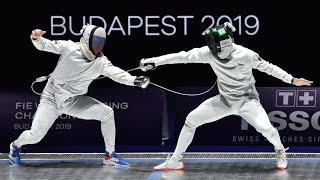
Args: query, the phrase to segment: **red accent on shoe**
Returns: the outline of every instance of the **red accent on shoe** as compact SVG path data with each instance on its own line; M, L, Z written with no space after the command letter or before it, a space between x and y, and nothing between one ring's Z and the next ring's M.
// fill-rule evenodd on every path
M113 157L109 156L105 156L104 159L107 160L111 159Z
M277 169L280 170L286 170L286 168L281 167L277 166Z
M179 168L170 169L172 168L161 168L159 169L153 168L154 170L163 171L177 170L184 170L184 166L183 166Z

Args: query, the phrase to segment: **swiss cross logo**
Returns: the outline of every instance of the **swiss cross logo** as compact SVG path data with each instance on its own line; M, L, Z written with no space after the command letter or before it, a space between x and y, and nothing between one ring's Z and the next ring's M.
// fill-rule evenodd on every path
M277 90L276 93L276 107L316 107L316 90Z
M316 107L316 90L297 90L297 98L296 107Z

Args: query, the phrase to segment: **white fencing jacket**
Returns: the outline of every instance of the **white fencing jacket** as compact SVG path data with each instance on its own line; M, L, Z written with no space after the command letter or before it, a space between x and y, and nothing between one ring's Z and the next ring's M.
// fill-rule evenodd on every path
M178 53L169 54L157 57L149 58L144 60L144 62L153 62L157 66L168 64L189 63L206 63L210 64L215 73L217 77L217 82L219 91L222 96L226 101L228 105L232 105L236 101L243 100L246 98L253 97L258 98L259 95L255 87L255 80L253 76L252 69L257 69L262 72L264 72L277 78L287 83L291 83L293 76L289 74L277 66L270 63L262 59L258 54L251 50L242 46L233 43L233 50L230 56L231 58L230 60L223 62L216 59L213 55L208 47L206 46L199 48L195 48L189 51L182 51Z
M134 80L137 76L132 76L128 73L121 69L115 66L110 62L106 56L101 56L92 61L87 60L83 55L77 42L69 41L62 40L52 41L43 37L40 38L34 41L31 37L32 42L37 49L43 51L54 53L60 55L58 62L47 83L53 83L57 90L56 94L57 94L56 100L62 102L69 98L77 95L81 95L87 93L89 85L95 79L101 75L106 76L115 81L130 86L134 86Z

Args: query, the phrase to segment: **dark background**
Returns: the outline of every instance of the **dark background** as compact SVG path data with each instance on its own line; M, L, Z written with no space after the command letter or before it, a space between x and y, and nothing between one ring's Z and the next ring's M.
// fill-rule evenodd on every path
M124 69L128 69L138 66L140 59L186 50L205 45L204 39L201 33L209 24L209 22L200 23L201 18L205 15L212 15L216 19L222 15L228 15L233 19L239 15L243 17L252 14L259 18L260 26L258 33L254 36L244 35L235 35L235 42L256 51L265 59L279 66L296 77L303 77L315 81L316 85L319 80L318 67L319 56L317 52L319 39L318 30L319 15L315 1L304 1L285 3L278 1L260 1L256 0L226 1L207 0L189 1L149 1L145 0L135 1L100 1L96 0L86 1L63 1L59 0L51 1L47 0L40 2L9 2L8 13L2 12L2 38L1 90L29 91L29 84L38 76L52 73L58 59L57 55L39 51L34 48L29 38L31 31L37 27L47 31L46 37L50 39L70 39L77 42L80 38L69 33L63 36L50 36L50 15L60 15L65 17L72 16L74 32L82 28L82 16L88 16L92 15L101 16L107 20L110 26L113 17L118 15L125 30L127 26L127 16L132 15L143 17L147 15L157 15L161 17L165 15L192 15L196 17L188 25L188 36L183 35L182 20L176 21L177 31L174 36L145 36L143 28L132 30L132 36L123 36L120 31L111 33L103 50L105 55L116 65ZM215 78L209 65L189 64L187 65L179 65L163 66L154 71L146 74L152 77L152 81L173 88L177 86L210 86ZM256 70L254 74L257 81L257 86L291 86ZM102 80L92 83L96 87L117 86L122 86L109 80ZM142 72L135 72L131 74L145 74ZM153 23L161 23L160 19Z

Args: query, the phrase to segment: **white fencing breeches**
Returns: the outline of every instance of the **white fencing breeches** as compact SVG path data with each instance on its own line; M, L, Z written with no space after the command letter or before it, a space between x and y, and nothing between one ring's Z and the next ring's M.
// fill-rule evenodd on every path
M112 153L115 148L115 130L114 113L112 108L93 98L84 95L80 95L69 99L66 106L67 108L63 109L63 113L72 116L82 119L91 120L97 120L101 121L101 129L105 144L106 151ZM52 92L52 88L47 87L44 92L44 94L41 99L33 120L32 125L30 130L24 131L14 143L16 146L20 147L27 144L34 144L39 142L46 134L57 118L61 115L61 111L56 107L58 107L55 100Z
M239 115L244 119L265 137L269 140L270 143L274 145L275 149L284 149L280 139L278 131L273 127L264 109L260 103L255 99L251 99L244 102L239 102L235 103L232 107L227 106L221 99L221 94L216 96L208 99L202 103L187 116L185 123L181 131L175 151L172 157L178 159L182 158L181 154L186 151L186 150L192 141L196 128L204 124L216 121L224 117L231 115Z

